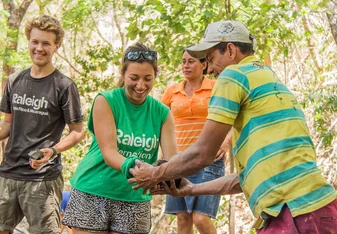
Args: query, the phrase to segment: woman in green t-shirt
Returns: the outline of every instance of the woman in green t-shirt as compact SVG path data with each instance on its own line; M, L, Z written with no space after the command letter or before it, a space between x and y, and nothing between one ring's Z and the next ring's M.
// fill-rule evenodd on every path
M95 232L104 233L148 233L151 227L150 202L152 198L148 193L143 194L143 190L132 190L132 184L128 184L127 180L130 176L129 170L134 164L136 159L144 161L151 164L158 159L158 150L160 145L165 159L177 153L174 128L174 121L170 109L157 100L148 95L154 86L154 80L158 73L157 60L157 53L141 44L141 42L127 48L122 60L121 77L119 84L120 88L99 93L96 97L88 121L88 128L92 134L92 143L88 152L79 165L71 181L72 189L71 195L62 224L72 227L74 234Z

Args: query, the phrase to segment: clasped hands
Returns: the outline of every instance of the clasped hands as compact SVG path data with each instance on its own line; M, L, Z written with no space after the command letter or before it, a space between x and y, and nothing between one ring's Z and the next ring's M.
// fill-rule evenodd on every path
M40 159L39 160L31 159L29 161L30 166L34 169L38 169L39 168L43 165L48 162L53 155L54 153L52 149L50 148L43 148L39 150L43 153L43 157Z
M170 186L166 185L168 184L160 178L160 166L154 167L147 163L137 160L135 162L135 166L128 171L135 177L128 180L129 183L137 183L132 188L135 190L141 188L143 188L144 195L148 189L151 195L168 194L174 196L191 196L194 184L189 181L185 178L182 178L181 182L178 188L176 186L174 180L170 180Z

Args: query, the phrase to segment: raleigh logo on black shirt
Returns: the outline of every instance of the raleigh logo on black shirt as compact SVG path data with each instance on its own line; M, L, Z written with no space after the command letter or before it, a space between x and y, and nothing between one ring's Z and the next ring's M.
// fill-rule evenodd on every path
M18 94L14 93L13 95L12 102L14 104L18 104L23 106L21 107L13 106L13 109L16 110L26 112L34 113L42 115L48 115L48 112L44 112L40 109L47 109L48 105L48 101L43 96L41 99L37 98L36 99L34 95L31 99L31 97L27 97L25 93L22 97ZM30 108L31 106L32 108L32 109Z

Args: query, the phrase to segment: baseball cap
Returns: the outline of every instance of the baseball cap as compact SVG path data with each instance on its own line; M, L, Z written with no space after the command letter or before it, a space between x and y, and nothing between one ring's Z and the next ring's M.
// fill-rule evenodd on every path
M204 58L207 50L213 47L222 42L237 42L253 44L253 50L255 46L255 40L249 32L248 30L241 22L229 20L219 21L208 25L204 34L204 37L201 43L187 48L188 53L192 56L198 58Z

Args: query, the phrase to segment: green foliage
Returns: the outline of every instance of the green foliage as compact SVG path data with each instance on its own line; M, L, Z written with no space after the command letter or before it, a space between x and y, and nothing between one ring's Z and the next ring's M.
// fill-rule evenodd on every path
M62 153L63 169L62 173L63 175L64 181L68 182L73 175L75 171L74 172L74 168L76 168L80 161L84 156L83 144L79 144L74 147Z
M132 4L132 8L138 9L127 19L129 24L127 36L131 39L146 42L148 46L158 51L160 57L159 64L165 68L165 73L160 73L159 82L165 86L170 78L177 81L181 80L180 71L176 68L180 65L183 48L198 42L203 35L204 30L209 23L223 17L225 14L222 1L179 1L161 0L163 1L153 0L146 0L143 5Z
M253 11L251 15L247 21L247 25L252 33L256 38L258 43L258 51L261 55L263 57L273 49L277 49L276 53L281 55L288 56L289 47L299 38L291 28L287 28L285 24L294 20L300 16L296 10L291 12L289 8L289 4L282 2L268 3L260 3L253 7ZM249 11L247 7L244 11L245 12Z
M225 196L221 197L221 198L219 206L217 215L216 220L213 220L214 225L218 227L228 226L229 224L229 214L228 212L230 200L227 200Z
M303 103L304 106L309 105L314 108L315 128L320 133L322 141L325 147L329 147L331 145L332 141L337 134L336 128L331 128L331 124L335 119L331 119L337 112L337 85L335 84L328 87L320 87L315 89L315 91L311 92L306 95L307 101Z
M30 64L30 60L31 62L29 55L26 50L19 49L19 51L6 51L8 52L4 54L4 60L7 61L8 65L14 66L19 69L22 69L27 68L28 64Z
M254 228L252 228L249 232L249 234L256 234L256 232Z
M81 65L83 72L79 78L83 83L79 88L80 94L83 95L87 93L97 92L99 90L104 90L114 88L116 83L113 76L109 75L104 76L103 74L107 71L110 66L115 65L120 65L119 59L121 56L121 51L114 51L107 45L97 45L93 46L87 45L86 56L77 56L74 58L77 63ZM97 76L97 73L101 73L103 76Z
M79 29L86 28L88 28L88 18L89 20L91 14L94 7L93 3L96 1L84 0L79 0L78 2L77 0L75 7L72 8L68 10L64 9L65 11L62 17L62 23L63 27L67 30L71 29L75 31ZM72 1L70 0L66 0L70 3Z

